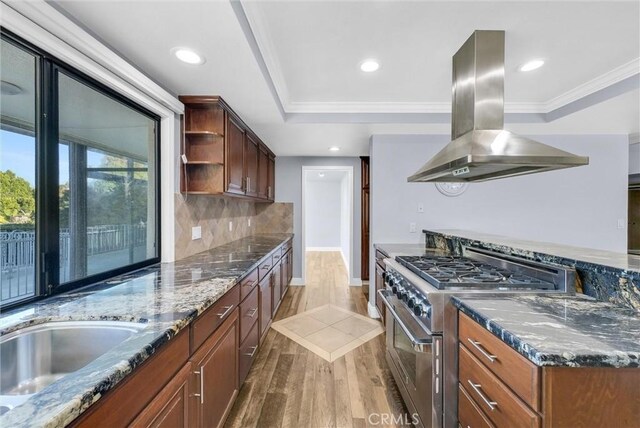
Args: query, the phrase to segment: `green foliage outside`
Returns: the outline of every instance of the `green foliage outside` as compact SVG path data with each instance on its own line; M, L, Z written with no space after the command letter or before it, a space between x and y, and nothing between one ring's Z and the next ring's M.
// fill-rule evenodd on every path
M18 176L10 170L5 171L0 171L0 224L14 223L17 224L33 224L35 220L35 192L28 181Z

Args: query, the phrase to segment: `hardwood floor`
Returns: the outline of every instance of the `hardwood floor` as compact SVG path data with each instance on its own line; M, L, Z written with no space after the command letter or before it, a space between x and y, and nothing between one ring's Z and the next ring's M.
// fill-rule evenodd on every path
M379 423L385 415L394 415L396 423L406 412L384 356L385 348L385 335L380 335L331 363L325 360L281 334L271 329L259 351L257 358L242 388L226 422L225 427L339 427L398 426ZM359 287L349 287L345 268L339 253L327 252L308 252L307 257L307 285L303 287L290 287L274 320L279 320L328 303L365 315L367 314L367 303Z

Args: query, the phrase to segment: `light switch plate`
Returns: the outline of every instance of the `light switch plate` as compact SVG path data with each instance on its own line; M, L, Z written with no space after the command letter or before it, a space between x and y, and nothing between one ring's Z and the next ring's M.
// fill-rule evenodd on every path
M201 226L194 226L196 227L192 227L192 240L196 240L201 239L202 235Z
M251 218L248 218L248 227L251 227Z
M232 232L233 230L233 222L231 221L229 221L229 231Z
M417 212L420 213L424 213L424 205L423 203L419 203L417 207Z
M625 227L625 220L623 219L618 219L617 222L617 228L620 229L624 229Z

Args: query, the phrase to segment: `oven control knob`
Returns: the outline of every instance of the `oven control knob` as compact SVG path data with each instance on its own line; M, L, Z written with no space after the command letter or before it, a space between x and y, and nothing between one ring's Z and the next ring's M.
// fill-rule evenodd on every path
M415 315L423 317L430 317L431 307L423 303L419 303L421 304L417 304L413 309Z
M409 308L413 308L416 304L417 298L415 294L411 292L409 292L406 297L406 301Z
M402 284L398 284L396 287L396 291L395 292L396 296L400 299L404 299L403 298L406 293L406 291L403 285Z

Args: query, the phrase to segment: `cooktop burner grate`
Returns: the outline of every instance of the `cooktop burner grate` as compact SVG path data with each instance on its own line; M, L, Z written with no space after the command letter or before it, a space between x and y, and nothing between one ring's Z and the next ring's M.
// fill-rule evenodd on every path
M520 272L516 272L503 266L496 266L483 262L464 257L454 256L436 256L432 257L424 256L400 256L395 259L404 266L439 289L459 288L506 289L510 288L519 289L555 289L554 284Z

